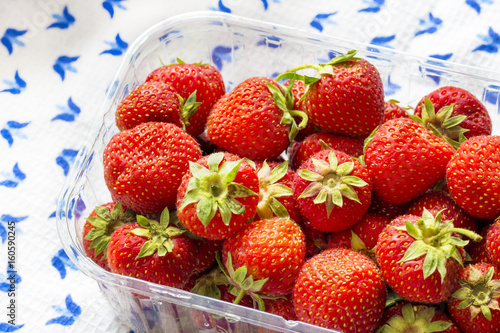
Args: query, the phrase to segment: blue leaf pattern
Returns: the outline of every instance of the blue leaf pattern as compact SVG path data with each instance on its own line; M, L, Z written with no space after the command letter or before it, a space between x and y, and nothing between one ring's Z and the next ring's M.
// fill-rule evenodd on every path
M74 57L64 56L60 56L56 61L54 65L53 66L54 71L59 74L63 82L64 80L66 71L69 71L75 73L77 72L76 68L74 68L71 64L80 58L78 56Z
M436 17L431 13L430 12L427 19L420 19L419 22L421 29L415 33L415 37L425 34L432 34L436 32L441 26L442 25L442 21L440 18Z
M76 266L74 264L69 258L66 253L63 249L60 249L56 255L54 255L51 261L52 265L59 273L61 279L65 278L67 273L66 268L68 268L72 270L78 270Z
M3 173L5 179L2 181L0 181L0 186L3 186L9 188L14 188L18 186L21 182L23 182L26 177L26 174L22 172L18 165L18 163L16 163L13 168L11 172L7 173Z
M498 48L500 44L500 35L497 33L490 27L488 31L488 35L478 35L479 38L485 42L485 43L480 45L473 50L473 52L479 51L483 51L489 53L496 53L498 52Z
M0 291L6 293L13 292L11 284L13 283L15 286L15 290L19 289L19 284L22 280L21 276L18 274L16 269L8 264L5 271L5 274L0 274L0 287Z
M365 12L374 13L378 13L385 2L385 0L363 0L363 2L367 4L368 7L361 9L357 12Z
M76 320L78 319L81 314L81 310L80 306L73 302L71 295L72 294L68 294L65 300L65 307L57 306L53 306L53 308L60 316L53 318L46 322L46 325L58 324L64 326L69 326L73 325Z
M75 104L71 97L70 97L67 102L67 106L62 106L58 105L57 108L62 112L57 115L53 117L51 121L59 120L69 122L73 122L79 114L80 114L81 110L79 106Z
M18 223L25 220L28 216L16 217L8 214L4 214L0 216L0 238L3 244L7 239L8 222L15 222L16 224L16 232L20 234L20 230L16 223Z
M4 127L0 130L0 134L8 143L10 148L12 146L14 142L14 138L26 139L28 137L22 133L21 129L25 128L30 122L21 123L16 121L7 121L7 122Z
M63 11L62 15L57 14L53 14L52 16L56 21L47 27L47 29L54 28L64 29L68 29L70 25L73 25L75 21L75 18L69 13L68 8L66 5L63 10Z
M24 35L29 30L17 30L12 28L8 28L5 32L0 41L6 48L10 56L11 53L12 55L13 49L13 45L17 45L22 47L26 45L23 42L18 39L19 37Z
M322 32L324 28L323 26L325 23L332 24L335 22L330 19L331 15L332 16L338 13L336 12L332 12L334 13L323 13L317 14L314 18L310 23L311 26L321 32Z
M14 78L14 81L7 80L3 80L3 81L9 88L1 90L0 93L5 92L7 92L13 94L19 94L23 91L24 91L27 85L25 81L20 77L19 72L20 71L16 71Z
M128 44L122 40L119 34L117 34L114 42L106 42L111 48L100 53L101 54L110 54L116 56L122 55L127 49L128 48Z
M15 332L20 329L24 326L24 324L20 325L12 325L8 323L0 323L0 332L4 332L6 333L11 332Z
M73 163L78 153L78 150L68 149L63 149L63 150L56 159L56 164L60 166L63 170L65 177L68 174L70 167Z
M470 6L472 8L479 14L481 13L481 5L483 4L487 4L489 5L493 3L493 1L491 0L465 0L466 4Z
M105 0L102 4L103 7L110 15L112 19L114 16L115 11L114 9L115 7L120 9L122 10L126 10L126 7L122 5L122 2L126 1L124 0Z

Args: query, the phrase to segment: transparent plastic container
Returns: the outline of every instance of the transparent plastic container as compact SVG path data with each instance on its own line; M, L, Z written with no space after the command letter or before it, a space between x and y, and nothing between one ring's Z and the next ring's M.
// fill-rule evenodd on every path
M97 281L103 294L119 316L135 332L239 332L305 332L309 333L336 332L304 323L285 320L278 316L136 279L106 272L85 256L82 244L82 229L85 219L95 206L112 201L103 178L102 153L106 144L118 130L114 123L114 112L119 102L135 87L142 83L150 72L162 64L173 63L178 57L186 62L208 62L218 67L222 74L228 91L244 79L254 76L267 76L272 77L300 64L325 62L334 56L354 49L358 51L357 56L366 58L377 67L383 79L387 99L397 99L401 105L414 106L426 94L441 86L455 85L469 90L486 105L492 118L494 135L500 134L499 103L500 87L500 74L483 69L459 65L433 59L417 57L392 50L353 42L217 12L199 12L176 16L160 22L141 35L129 49L116 75L111 89L100 108L96 123L82 147L60 196L57 212L57 223L60 239L67 254L82 272Z

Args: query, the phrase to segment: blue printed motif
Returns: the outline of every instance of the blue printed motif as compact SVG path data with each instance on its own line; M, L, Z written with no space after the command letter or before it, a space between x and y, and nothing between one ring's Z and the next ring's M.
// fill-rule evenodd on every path
M52 258L51 262L53 267L59 272L61 280L62 278L63 280L66 276L67 272L66 268L76 271L78 270L74 263L70 260L66 253L63 249L62 249L57 252L57 254Z
M51 319L45 323L47 325L58 324L64 326L72 326L81 314L81 310L80 306L73 302L71 295L72 294L68 294L65 300L65 307L58 306L56 305L51 307L61 316Z
M332 24L335 22L329 18L336 14L337 14L337 12L333 12L331 13L323 13L317 14L314 18L310 23L311 26L316 29L320 32L322 32L324 28L323 26L325 23Z
M401 88L401 86L391 81L391 76L388 76L388 80L384 85L384 92L386 96L388 96L395 95Z
M419 22L421 29L415 33L415 37L425 34L432 34L436 32L441 26L442 25L442 21L440 18L436 17L431 13L430 12L427 19L420 19Z
M4 214L0 216L0 238L2 242L3 245L7 239L7 231L9 227L8 223L11 222L15 222L16 224L16 233L20 233L19 227L17 226L17 222L18 223L25 220L28 216L26 216L16 217L8 214Z
M219 0L218 3L218 7L216 8L209 8L212 10L219 11L227 13L231 13L231 9L229 7L225 6L222 0Z
M23 42L18 39L18 37L22 36L28 31L26 30L18 30L10 28L8 28L5 32L0 41L7 49L9 55L12 54L13 50L13 46L14 44L22 47L26 45Z
M0 274L0 281L2 281L0 284L0 291L6 293L12 292L11 284L15 284L15 289L19 289L19 284L22 280L15 267L11 267L10 264L7 264L6 273L4 274Z
M219 45L214 48L212 52L212 62L215 67L219 69L217 70L222 70L223 65L223 61L230 62L231 62L231 54L233 50L233 48L227 46Z
M8 121L4 127L0 130L0 134L8 143L10 148L14 142L14 137L24 139L28 138L21 132L21 129L25 128L30 122L21 123L16 121Z
M483 51L489 53L497 53L499 49L500 41L500 35L497 33L490 27L488 31L488 35L478 35L479 38L485 42L485 43L480 45L473 50L473 52L479 51Z
M26 177L26 174L21 171L18 165L18 163L16 163L13 168L11 172L7 173L2 173L6 180L0 181L0 186L2 186L10 188L14 188L18 186Z
M128 48L128 44L122 40L119 34L117 34L114 42L106 42L104 43L108 44L111 48L100 53L101 55L104 54L110 54L116 56L122 55L127 49Z
M53 14L52 16L56 21L46 28L48 29L52 28L67 29L69 26L74 24L75 20L75 18L69 13L68 8L66 5L63 10L63 11L62 15L57 14Z
M68 149L63 149L56 159L56 164L60 166L63 170L65 177L68 174L70 167L73 163L78 153L78 150Z
M441 80L441 76L443 73L443 71L441 71L431 68L427 68L425 73L427 77L431 78L435 83L437 85L439 85ZM447 54L441 54L443 55L437 54L431 55L428 57L441 60L448 60L452 57L453 53L449 53ZM431 65L435 65L442 66L442 64L431 60L427 61L427 63Z
M363 12L378 13L385 2L385 0L364 0L362 1L368 5L368 7L361 9L357 12Z
M56 61L54 65L53 66L54 71L59 74L62 80L64 81L66 71L69 71L75 73L78 71L71 64L77 60L78 60L79 56L74 57L64 56L60 56Z
M4 332L6 333L10 332L14 332L20 329L24 326L24 324L20 325L12 325L8 323L0 323L0 332Z
M257 46L266 46L272 48L279 48L281 45L281 38L276 37L271 35L272 36L267 36L264 38L257 42Z
M115 10L113 9L116 7L123 10L126 10L126 7L122 5L122 2L126 0L105 0L102 4L103 8L109 13L111 18L113 19Z
M384 36L376 37L371 40L370 44L384 47L389 48L393 48L388 44L391 42L395 39L395 35L392 35L388 36Z
M51 121L60 120L68 122L70 122L74 121L81 111L80 107L77 106L73 101L71 97L70 97L67 102L67 106L62 106L58 105L57 108L62 112L58 114L58 115L51 119Z
M13 94L19 94L23 91L24 91L26 87L26 83L19 75L18 71L17 70L14 77L14 81L7 80L3 80L3 81L9 88L1 90L0 93L5 92L7 92Z
M481 4L487 4L489 5L493 3L493 1L491 0L465 0L466 4L473 8L479 15L481 12Z

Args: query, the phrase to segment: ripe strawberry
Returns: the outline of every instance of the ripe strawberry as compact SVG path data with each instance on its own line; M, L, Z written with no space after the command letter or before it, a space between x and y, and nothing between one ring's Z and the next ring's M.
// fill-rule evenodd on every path
M410 204L409 202L395 205L390 204L382 201L374 190L372 194L372 199L368 211L369 213L373 213L383 215L387 217L391 220L401 215L405 214Z
M279 84L267 77L253 77L245 80L218 101L214 106L207 123L207 133L210 140L218 146L234 154L254 160L271 160L279 156L287 147L298 131L304 124L297 126L293 116L302 115L307 119L304 112L291 110L294 104L290 100L290 95Z
M297 170L303 162L316 153L325 149L333 149L341 151L353 157L358 157L363 155L363 146L364 142L362 139L326 132L321 132L308 135L303 141L294 143L292 147L288 150L289 154L290 165L292 169Z
M365 167L349 155L336 150L323 150L310 157L299 169L293 185L293 194L303 216L310 221L313 227L324 232L338 232L347 229L359 220L366 212L370 203L372 187L372 181Z
M494 219L500 215L500 179L498 175L500 174L500 136L475 136L463 142L449 163L446 170L446 178L449 191L456 203L471 215L479 218L490 219Z
M304 263L296 280L293 292L293 299L296 314L299 320L312 324L331 329L335 329L346 333L357 332L355 333L373 332L377 325L383 313L387 295L386 287L378 268L369 258L355 251L337 248L326 250L314 256Z
M304 95L304 104L309 120L322 129L335 133L360 137L366 137L382 122L384 113L384 95L383 84L380 74L373 64L364 59L354 57L357 51L352 51L334 58L325 64L311 65L302 65L292 69L280 75L277 79L286 78L300 70L310 68L317 70L316 77L298 77L308 84L308 89Z
M124 208L120 203L114 202L109 202L95 207L86 219L83 229L83 247L87 256L101 267L109 271L109 268L107 260L107 249L111 234L120 226L127 223L135 222L135 214L132 210Z
M487 239L488 241L487 235L492 225L487 225L480 230L479 234L482 238L480 241L476 242L469 243L466 248L467 253L470 257L470 261L468 261L468 264L476 264L483 263L494 264L489 254L487 247Z
M182 128L188 121L190 116L195 112L197 104L190 101L184 101L171 86L157 81L145 82L138 86L121 101L116 110L115 115L116 124L119 130L130 129L142 123L151 121L172 123Z
M329 233L321 231L313 227L311 223L306 219L302 218L298 223L302 230L304 234L305 238L305 247L306 251L305 254L306 260L314 255L319 253L327 248L328 237Z
M236 232L255 215L259 199L258 195L259 183L256 171L249 163L235 155L227 153L215 153L199 159L196 163L190 163L189 170L183 178L177 193L177 214L181 223L194 234L209 239L223 239Z
M104 176L106 184L113 198L140 214L148 214L161 213L165 207L174 208L178 188L182 177L188 170L189 166L188 162L198 160L201 156L200 148L194 139L178 127L170 123L148 122L118 133L113 136L106 146L103 154Z
M468 214L456 204L449 194L444 191L434 190L430 190L419 196L419 197L412 201L406 213L407 214L417 215L421 216L425 208L435 216L441 210L441 216L443 220L453 220L453 224L455 227L468 229L477 233L478 229L477 220Z
M195 253L196 249L190 239L184 235L182 230L169 225L169 215L167 209L161 215L160 221L151 220L141 215L137 215L137 222L120 226L111 236L107 252L108 262L112 272L172 287L181 288L188 280L196 263Z
M327 248L339 248L337 247L352 249L366 255L375 260L375 247L377 244L378 236L391 221L390 219L383 215L370 213L366 213L358 222L348 229L337 233L331 233L328 239Z
M488 228L486 243L486 247L489 255L492 261L492 263L500 267L500 215Z
M301 218L300 212L293 197L293 192L291 188L295 177L295 172L289 168L287 161L281 163L277 162L264 162L256 163L256 168L259 181L259 202L257 208L257 216L261 219L266 219L274 217L288 218L298 223Z
M460 132L467 138L480 135L491 135L492 131L492 123L488 112L485 106L470 92L462 88L451 86L445 86L437 89L422 98L415 108L414 114L422 119L426 127L431 124L441 133L446 137L455 140L459 140Z
M298 110L305 111L304 103L302 98L306 91L307 87L304 82L305 81L298 79L293 80L287 80L284 84L284 86L287 86L293 81L291 89L291 93L293 94L293 110ZM313 133L321 131L314 123L308 121L305 127L299 131L294 139L296 141L301 141L308 136ZM301 120L300 117L294 117L297 123L300 123Z
M460 277L460 288L451 295L450 299L447 303L447 308L450 316L463 333L493 333L500 332L500 309L499 305L500 297L500 272L496 266L489 264L478 264L476 265L470 265L461 270Z
M259 308L262 308L262 299L257 295L276 296L282 296L291 293L296 277L305 259L305 252L304 235L300 227L292 220L281 218L271 218L273 219L259 220L246 224L241 230L225 239L222 250L222 262L228 274L230 280L236 290L240 290L240 295L249 294L259 302Z
M225 94L225 85L221 74L213 65L202 63L196 63L188 64L177 58L178 63L169 64L158 68L150 73L145 81L159 81L172 86L184 101L190 100L190 105L192 102L197 103L195 112L187 117L183 117L186 128L187 132L195 137L204 131L208 116L213 106L217 100Z
M374 189L382 201L395 205L408 202L429 189L445 176L447 163L454 153L453 148L442 139L435 136L429 132L422 126L411 119L405 118L397 118L386 122L379 127L365 145L365 152L364 159L373 179Z
M401 302L387 309L384 314L381 325L376 332L385 333L425 332L461 333L459 329L451 319L443 312L434 306L426 305L418 305L407 302Z
M450 220L442 221L440 213L434 216L426 209L422 216L412 215L403 215L395 219L380 233L376 248L376 258L386 282L395 292L405 299L412 302L437 303L444 301L450 296L454 289L463 260L460 249L468 243L452 234L459 233L479 241L479 235L465 229L455 228Z
M385 101L384 106L384 115L383 122L385 122L392 119L399 118L409 118L409 114L407 110L399 105L399 102L391 99L392 100Z

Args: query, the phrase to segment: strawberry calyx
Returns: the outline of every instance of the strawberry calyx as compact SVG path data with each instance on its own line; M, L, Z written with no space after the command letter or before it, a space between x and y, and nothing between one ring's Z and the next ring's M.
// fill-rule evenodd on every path
M111 234L123 224L134 222L136 217L136 213L128 208L124 211L122 204L118 202L114 205L111 211L107 208L103 206L99 206L95 207L96 216L90 216L85 219L95 228L89 231L85 237L85 239L91 241L90 248L93 248L96 256L103 253L103 259L107 259L107 248L110 240Z
M197 203L197 208L196 213L198 218L204 226L208 225L219 210L224 225L229 225L232 214L244 214L246 210L244 206L235 199L258 194L241 184L233 182L238 172L242 159L235 161L226 161L219 166L224 156L224 153L214 153L209 156L207 160L208 168L193 162L188 162L192 176L188 183L186 193L181 204L180 209L184 208L191 203Z
M217 266L209 272L198 279L195 284L191 290L191 292L201 295L217 299L221 299L221 291L218 286L225 285L229 285L229 281L227 276L219 266Z
M259 293L269 278L266 278L258 280L254 280L253 276L248 274L248 270L246 266L241 266L235 270L232 261L231 253L228 251L226 263L224 266L219 255L216 256L219 267L226 276L230 284L229 292L236 297L233 303L238 304L245 295L249 295L257 305L259 310L265 311L265 306L263 297Z
M159 256L164 256L168 253L173 251L174 245L171 238L183 234L185 231L169 225L169 212L167 208L165 208L160 217L159 221L153 220L141 215L137 215L137 223L142 227L133 229L127 232L132 233L137 236L143 237L148 239L141 248L136 258L137 259L152 255L157 252Z
M358 177L350 175L354 169L354 162L345 162L340 165L333 149L328 156L328 161L313 159L314 171L306 169L302 169L298 171L298 176L306 180L311 182L298 197L298 199L312 197L314 197L314 204L325 204L327 212L327 216L329 217L334 207L337 206L342 207L343 203L343 197L361 203L355 190L354 187L363 187L369 184Z
M288 168L288 161L283 162L271 170L271 169L265 160L262 166L258 173L257 173L259 181L259 202L257 208L257 214L262 219L268 219L274 217L274 216L282 218L291 218L287 210L277 198L287 196L292 196L293 192L291 188L278 182L286 175Z
M450 296L463 301L458 304L458 309L464 309L469 308L471 317L469 318L472 320L481 313L488 321L492 320L491 310L500 310L498 299L500 296L500 280L493 279L494 271L494 267L489 267L484 275L476 268L474 266L470 266L470 274L468 280L460 279L458 283L462 286Z
M202 103L201 102L197 102L196 97L196 90L186 99L184 99L180 94L176 94L179 100L180 106L180 115L181 121L183 125L183 130L186 130L186 126L190 125L189 124L189 119L195 114L199 107Z
M291 126L290 131L288 137L291 142L296 136L299 130L305 128L307 124L308 118L307 114L303 111L297 110L293 110L294 103L294 99L292 90L294 78L292 78L288 86L280 85L280 86L284 91L284 93L276 86L266 81L266 85L273 97L273 99L276 105L283 113L280 123L286 124ZM298 125L294 117L294 116L299 117L301 120Z
M405 231L416 240L409 246L404 255L397 263L401 263L419 258L425 256L423 264L423 274L424 280L437 270L443 283L447 272L446 267L447 260L451 258L463 266L463 261L460 252L456 249L465 246L470 242L457 237L455 234L460 234L477 241L483 239L480 235L470 230L454 227L452 220L448 220L442 221L441 214L444 209L440 211L434 216L425 208L422 215L415 225L408 221L403 226L395 227L395 229Z
M456 150L466 138L463 134L470 130L458 126L468 117L464 115L451 116L454 108L454 103L443 107L436 113L434 105L429 98L425 97L424 103L421 103L421 117L410 114L409 117L429 130L435 135L441 138L447 142Z
M436 313L436 309L432 306L418 305L412 305L411 303L407 303L401 308L402 315L395 315L389 318L386 322L376 333L422 333L441 332L447 330L453 323L441 320L432 321Z

